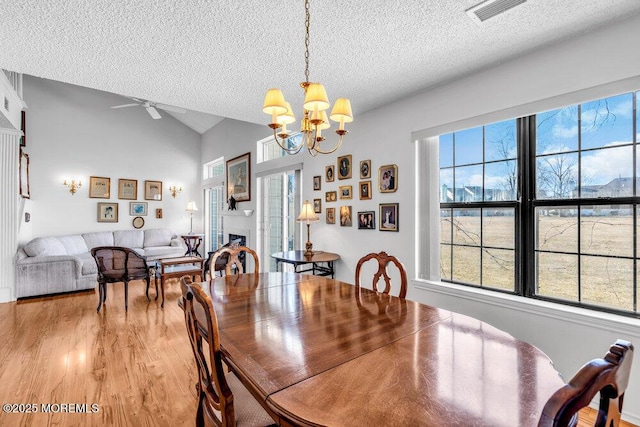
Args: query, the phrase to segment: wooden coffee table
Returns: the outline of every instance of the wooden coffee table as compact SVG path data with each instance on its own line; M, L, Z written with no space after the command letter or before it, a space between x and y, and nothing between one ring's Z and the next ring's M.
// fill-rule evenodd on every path
M154 279L156 288L156 301L158 297L157 288L158 277L160 280L160 285L162 297L161 307L164 307L165 298L164 285L165 280L171 278L179 278L185 275L193 276L193 280L195 281L195 276L202 278L202 274L204 259L200 257L192 256L183 256L185 257L167 258L156 260L155 271L155 275Z

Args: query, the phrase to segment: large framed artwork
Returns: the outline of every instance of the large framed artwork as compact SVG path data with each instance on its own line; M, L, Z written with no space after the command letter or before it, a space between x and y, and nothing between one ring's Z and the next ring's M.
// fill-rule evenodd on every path
M99 198L110 199L110 178L104 177L99 177L91 176L90 179L89 198Z
M137 200L137 180L133 179L118 179L118 198L126 200Z
M118 222L118 203L100 202L98 204L98 216L97 218L98 222Z
M19 171L19 188L21 197L26 198L30 198L29 170L29 156L20 148Z
M162 201L162 182L160 181L145 180L145 200L151 200Z
M228 200L232 195L236 202L251 200L251 152L247 153L227 161L226 163L227 195Z

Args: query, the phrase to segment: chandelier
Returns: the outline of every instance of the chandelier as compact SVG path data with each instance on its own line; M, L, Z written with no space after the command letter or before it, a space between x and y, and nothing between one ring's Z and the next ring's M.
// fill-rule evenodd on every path
M306 15L305 24L306 31L305 40L305 81L299 84L304 89L305 96L303 106L303 115L300 132L287 133L287 125L295 122L295 116L289 102L285 100L281 91L275 88L269 89L266 94L263 107L263 112L271 116L271 122L268 126L273 130L274 138L278 145L289 154L296 154L305 146L313 157L319 154L331 154L341 146L343 137L349 132L344 128L344 124L354 121L349 98L338 98L335 103L328 118L339 123L339 128L335 130L338 140L334 147L327 150L321 147L321 143L326 140L321 131L331 128L326 112L330 105L325 89L322 83L309 82L309 33L310 23L309 0L305 0L305 11ZM297 143L292 142L297 134L301 134L301 140Z

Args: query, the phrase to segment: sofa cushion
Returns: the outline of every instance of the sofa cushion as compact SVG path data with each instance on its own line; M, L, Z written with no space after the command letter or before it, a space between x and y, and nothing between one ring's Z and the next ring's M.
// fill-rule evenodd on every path
M176 237L175 233L170 230L166 229L149 229L144 231L144 248L150 247L165 246L170 246L172 238Z
M109 231L105 231L103 232L98 232L86 233L82 235L89 250L101 246L114 246L113 232Z
M82 263L82 275L86 275L97 274L97 266L94 259L89 252L76 255L79 257Z
M182 249L170 246L159 246L157 247L145 247L144 249L146 257L151 258L160 258L166 255L173 257L182 256Z
M64 247L67 255L74 255L88 253L89 251L84 239L81 235L71 235L67 236L61 236L57 238Z
M114 238L114 242L115 246L118 246L130 248L140 248L143 246L144 238L144 234L143 230L118 230L113 232Z
M41 256L46 256L67 255L66 249L58 239L54 237L40 237L35 239L34 239L25 245L24 250L30 257Z

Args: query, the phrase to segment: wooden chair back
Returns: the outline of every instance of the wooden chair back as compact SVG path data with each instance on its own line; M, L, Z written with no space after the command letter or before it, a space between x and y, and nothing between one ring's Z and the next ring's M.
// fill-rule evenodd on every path
M580 409L586 407L599 392L600 394L600 402L599 409L595 424L596 427L616 427L620 425L620 417L624 398L624 394L628 384L633 357L634 347L629 341L617 340L610 348L604 359L595 359L584 365L572 379L563 387L556 391L546 403L538 425L540 427L550 427L573 426L577 425L577 414Z
M219 426L235 426L235 416L232 392L226 380L223 367L220 346L217 318L210 298L199 285L193 284L190 276L184 276L180 279L182 293L185 321L198 372L198 380L197 387L199 395L199 403L196 416L196 426L202 426L211 422ZM203 313L206 320L207 339L202 336L195 312ZM203 341L207 342L207 349L203 349Z
M236 271L239 275L244 273L242 263L239 257L242 252L249 254L253 257L255 266L254 271L256 273L260 272L259 259L257 253L251 249L245 246L241 246L237 244L233 244L221 248L212 254L208 261L210 265L215 265L217 260L224 257L226 254L228 257L224 272L228 275L232 275L232 268L235 264Z
M355 280L356 292L358 292L360 287L360 278L362 266L368 261L374 259L378 262L378 271L373 275L372 288L375 291L389 294L391 291L391 279L388 273L387 268L390 263L395 265L399 271L400 277L400 289L398 295L401 298L405 298L407 290L407 275L406 270L401 262L394 256L388 255L385 251L377 253L371 253L361 258L357 264L355 274ZM378 288L379 283L381 278L383 278L385 283L385 287L381 292Z

